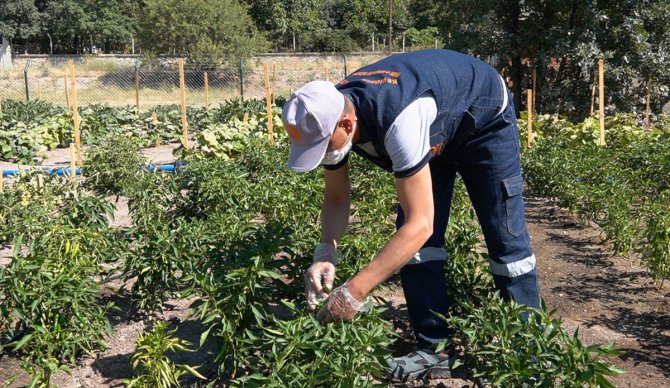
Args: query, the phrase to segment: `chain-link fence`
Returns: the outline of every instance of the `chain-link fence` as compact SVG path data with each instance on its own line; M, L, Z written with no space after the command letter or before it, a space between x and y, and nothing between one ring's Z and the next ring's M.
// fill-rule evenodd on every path
M185 103L190 106L216 105L235 98L264 98L266 91L265 74L267 70L268 90L275 96L288 97L292 91L312 80L325 79L336 82L355 69L383 58L384 54L350 56L340 55L318 56L266 56L243 60L230 66L185 63L184 67ZM118 61L113 59L83 58L75 59L74 68L76 90L78 105L103 104L114 106L138 105L141 111L160 105L180 104L180 75L178 59L162 60L158 63L144 63L139 60ZM0 71L0 99L38 99L64 105L73 103L73 81L65 59L57 61L28 61L16 64L12 70Z

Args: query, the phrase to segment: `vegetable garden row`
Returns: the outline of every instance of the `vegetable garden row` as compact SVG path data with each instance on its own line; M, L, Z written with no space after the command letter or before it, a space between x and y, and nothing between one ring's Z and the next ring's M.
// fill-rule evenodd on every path
M3 100L0 112L0 160L26 164L40 163L39 155L42 152L64 146L73 141L73 116L71 110L59 105L38 100L29 101ZM112 135L130 136L138 141L141 146L148 147L165 142L179 141L182 133L181 125L181 112L178 105L167 105L159 106L138 115L133 107L111 107L107 105L94 104L79 108L81 137L84 145L99 144ZM187 107L187 119L190 127L195 129L193 136L196 144L200 146L201 155L224 158L238 151L250 133L260 131L259 122L268 116L264 113L265 102L260 100L231 100L217 108L203 108ZM274 115L275 125L282 125L279 117ZM245 121L245 113L252 113Z
M82 139L89 144L82 169L83 179L44 175L38 170L15 177L0 195L0 243L14 247L10 264L0 268L0 358L9 354L19 358L35 386L48 386L54 373L66 371L105 348L105 339L115 334L109 316L116 307L106 296L111 279L119 278L131 286L132 314L152 320L152 328L138 339L133 361L135 376L126 382L133 386L169 386L196 382L251 386L362 386L386 384L382 367L396 335L387 319L388 303L377 297L374 309L350 322L322 326L304 306L302 277L320 237L319 211L322 197L322 173L294 174L285 169L288 144L279 120L276 124L277 145L269 146L265 137L264 101L234 101L219 108L189 109L189 121L197 146L177 151L184 163L174 174L141 169L147 162L139 152L139 147L179 138L179 110L160 107L157 120L148 112L137 117L132 108L82 107ZM493 386L609 385L606 378L620 372L598 356L617 354L613 344L585 346L545 309L522 320L526 307L504 303L493 292L493 282L480 246L480 230L463 188L458 186L448 232L450 291L460 301L446 318L456 330L454 340L465 354L457 367ZM643 233L620 247L649 245L654 238L661 250L669 234L647 232L668 220L667 132L659 131L654 139L635 130L606 149L591 146L585 131L575 129L576 137L567 136L572 124L540 117L542 139L523 155L529 187L561 200L569 208L585 212L584 202L596 188L614 191L625 184L633 195L644 189L646 201L635 197L627 213ZM346 256L339 266L337 283L343 282L371 260L394 230L393 215L397 205L392 177L357 158L352 158L352 224L341 245ZM2 135L9 139L29 139L2 148L2 160L30 161L41 147L55 147L71 139L69 113L43 103L3 103ZM175 339L172 328L154 318L169 299L194 298L191 312L206 328L198 345ZM169 349L193 349L206 343L216 343L218 372L204 375L195 368L168 362ZM567 165L561 169L558 164L570 154L609 158L602 168L591 163L592 175L579 175ZM116 204L108 195L127 196L132 226L111 228L109 221ZM616 224L619 216L609 207L582 213L602 223L608 238L615 239L603 220ZM623 174L625 161L645 171L644 182ZM624 157L635 146L636 158ZM569 181L592 185L580 189Z
M660 281L670 278L670 120L664 118L650 131L642 130L631 115L619 115L608 118L607 127L607 147L598 146L599 130L597 119L588 119L578 125L552 116L536 116L534 124L537 136L531 148L526 150L523 156L525 177L531 192L543 197L555 199L559 205L580 216L583 222L594 222L602 228L604 240L611 241L615 253L637 259L641 259L655 280Z

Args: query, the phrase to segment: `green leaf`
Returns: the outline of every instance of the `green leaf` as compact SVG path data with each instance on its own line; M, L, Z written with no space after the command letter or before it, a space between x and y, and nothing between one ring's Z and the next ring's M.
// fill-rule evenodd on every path
M28 343L32 339L33 335L32 333L30 334L24 335L21 339L13 343L8 344L8 346L13 346L13 350L16 351L20 350L20 349Z

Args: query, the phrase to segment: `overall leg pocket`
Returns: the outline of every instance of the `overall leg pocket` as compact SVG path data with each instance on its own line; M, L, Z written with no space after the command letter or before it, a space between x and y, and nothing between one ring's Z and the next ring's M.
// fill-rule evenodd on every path
M505 200L506 220L507 232L516 237L520 236L525 230L524 209L524 205L522 193L523 189L523 178L520 174L503 180Z

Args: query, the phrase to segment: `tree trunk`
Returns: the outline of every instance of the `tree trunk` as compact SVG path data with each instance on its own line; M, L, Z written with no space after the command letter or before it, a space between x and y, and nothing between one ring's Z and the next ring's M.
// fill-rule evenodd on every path
M562 56L560 60L558 69L554 84L558 85L562 82L566 69L566 64L569 59L567 56ZM572 31L574 28L575 19L577 10L579 3L577 0L572 3L571 13L568 22L567 31ZM562 99L559 99L557 110L556 114L559 114L560 110L562 107Z
M514 101L515 109L516 107L517 117L522 109L522 101L523 87L522 83L523 79L522 56L519 40L520 21L521 9L520 1L517 0L512 2L510 9L510 29L512 41L510 46L512 54L512 73Z

